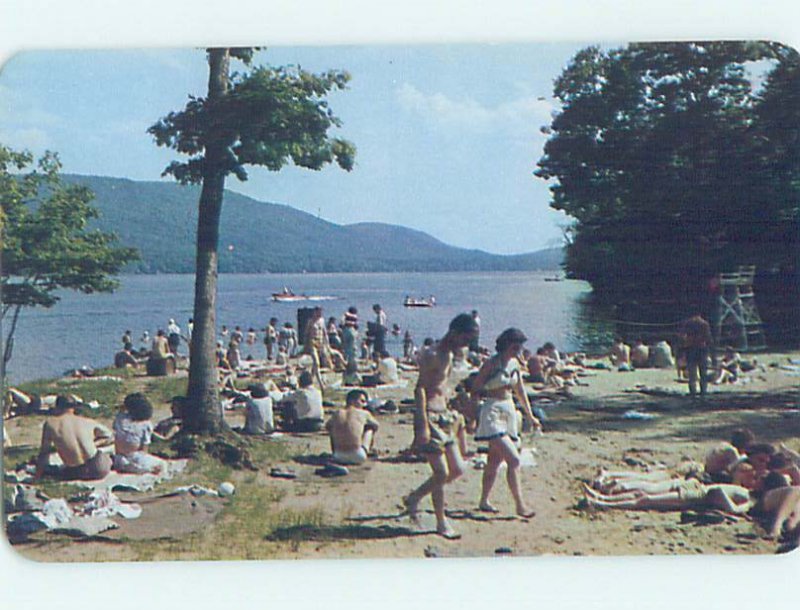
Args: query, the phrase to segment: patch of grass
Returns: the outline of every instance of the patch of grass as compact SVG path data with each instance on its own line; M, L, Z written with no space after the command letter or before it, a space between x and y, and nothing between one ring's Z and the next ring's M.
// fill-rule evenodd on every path
M184 377L169 377L160 377L148 378L145 387L144 392L149 398L153 402L169 403L173 396L183 396L187 394L188 378Z

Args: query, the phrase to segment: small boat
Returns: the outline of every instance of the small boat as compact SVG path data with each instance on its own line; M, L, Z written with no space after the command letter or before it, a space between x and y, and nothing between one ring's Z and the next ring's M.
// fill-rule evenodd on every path
M544 281L549 282L559 282L563 281L564 278L563 278L559 276L553 276L551 277L546 277L545 276Z
M339 299L335 296L325 295L315 295L297 294L285 286L282 291L277 293L272 293L271 297L274 302L289 302L312 301L326 301Z
M409 296L406 296L403 303L404 307L418 307L427 308L434 307L436 303L435 297L431 296L427 299L423 298L416 299Z

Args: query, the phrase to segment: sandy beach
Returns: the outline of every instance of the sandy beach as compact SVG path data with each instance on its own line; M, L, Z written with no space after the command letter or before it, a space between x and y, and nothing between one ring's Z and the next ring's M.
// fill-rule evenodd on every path
M677 382L674 370L645 369L632 372L587 370L570 397L539 394L535 402L547 415L542 436L524 435L523 447L531 449L535 464L523 467L521 477L524 494L538 513L530 520L514 516L513 503L501 472L492 497L499 515L477 512L482 470L469 457L467 473L446 489L447 511L462 539L448 542L435 534L430 499L423 500L422 529L413 528L399 501L429 475L428 465L401 457L411 443L413 415L405 409L393 415L379 415L378 457L338 478L323 478L314 473L330 448L326 434L285 435L269 440L251 439L255 456L260 445L279 448L280 457L255 462L259 470L222 473L237 486L237 495L219 502L199 531L185 531L156 540L126 538L126 527L79 544L61 535L41 534L13 548L33 560L58 561L194 559L460 557L555 555L731 554L775 553L781 547L757 523L746 517L733 518L678 511L590 511L579 506L581 483L592 479L600 467L616 470L672 468L687 458L701 462L706 452L740 426L750 427L759 439L800 450L800 420L798 375L790 361L800 356L800 352L757 355L765 370L749 373L745 384L711 386L705 402L690 401L685 383ZM15 417L5 423L17 447L37 446L43 416ZM415 374L405 372L406 387L369 390L372 397L398 401L412 397ZM193 482L214 483L213 475L190 467L178 482L164 484L157 492ZM125 391L146 389L151 379L135 375L125 379ZM272 468L294 471L296 479L285 479L269 476ZM226 418L233 427L242 423L242 413L226 412ZM156 402L156 419L167 415L167 402ZM655 389L654 394L635 391L637 385ZM236 521L247 512L246 527L238 528ZM481 452L479 445L470 437L470 450ZM218 544L214 541L231 536L231 544ZM332 393L335 402L342 405L341 393ZM6 468L15 460L7 451ZM142 500L132 493L125 499Z

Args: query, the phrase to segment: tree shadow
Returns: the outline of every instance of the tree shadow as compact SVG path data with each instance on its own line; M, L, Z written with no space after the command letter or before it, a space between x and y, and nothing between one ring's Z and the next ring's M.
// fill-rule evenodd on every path
M264 538L267 540L281 542L291 541L296 542L326 542L342 540L375 540L428 535L433 532L402 527L385 525L373 526L355 524L353 525L323 526L300 525L278 528Z

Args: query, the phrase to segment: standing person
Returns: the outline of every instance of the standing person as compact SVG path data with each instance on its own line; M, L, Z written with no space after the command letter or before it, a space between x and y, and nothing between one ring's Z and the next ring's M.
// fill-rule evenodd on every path
M311 373L313 377L319 384L320 390L324 389L324 383L321 374L321 367L328 363L327 355L328 345L328 340L322 308L318 306L313 309L312 315L308 322L304 331L304 352L312 357L312 369Z
M342 344L344 357L348 365L352 362L355 362L357 358L358 332L358 313L356 307L350 306L344 316L344 320L342 332Z
M151 338L148 331L144 330L140 339L140 353L149 351L151 348Z
M264 342L266 350L267 360L273 360L273 355L274 347L278 339L278 332L276 326L278 322L278 318L272 317L265 329Z
M294 357L295 355L297 343L297 333L293 326L290 322L286 322L280 329L278 337L279 347L284 347L288 357Z
M168 333L167 338L169 349L172 354L176 356L178 355L178 348L180 344L181 336L181 329L176 323L174 319L170 319L168 323L167 332Z
M373 305L373 310L376 316L375 320L373 352L379 354L386 351L385 341L388 328L387 316L380 304Z
M527 507L522 496L519 480L520 458L517 445L521 433L514 395L522 406L524 415L535 429L541 430L541 424L532 412L522 379L518 356L527 337L517 328L509 328L502 332L496 341L496 354L485 362L472 385L471 395L475 398L480 395L485 396L485 401L481 403L475 439L489 442L489 453L483 476L479 510L495 513L499 511L488 502L500 466L504 461L507 465L507 482L515 502L517 514L522 517L532 517L536 513Z
M454 354L468 345L477 329L474 319L467 313L457 315L451 322L447 332L439 342L423 349L419 357L419 374L415 392L416 408L414 422L415 437L413 447L426 458L432 470L432 476L402 500L413 522L418 522L418 504L426 495L431 494L437 525L437 533L448 539L456 539L461 536L452 528L445 515L444 486L463 474L465 467L458 447L457 440L460 429L465 423L462 415L448 408L447 393L447 383L451 372Z
M413 339L410 330L406 329L403 339L403 356L404 360L409 360L412 358L414 345Z
M480 331L481 321L477 310L472 310L471 314L477 326L478 330L473 340L469 346L469 350L476 353L479 352L480 346L479 342L480 338Z
M122 340L123 348L128 344L132 344L133 342L132 337L132 333L130 330L126 330L122 336Z
M695 397L697 393L697 382L699 376L700 386L700 397L705 398L708 381L708 366L709 348L711 344L711 329L709 324L697 311L693 316L683 322L681 335L683 340L683 345L687 363L690 396Z
M326 331L328 336L328 343L333 349L342 350L342 341L336 318L331 316L328 320Z
M234 330L231 334L231 339L235 341L240 344L244 341L244 335L242 331L240 326L236 325Z

